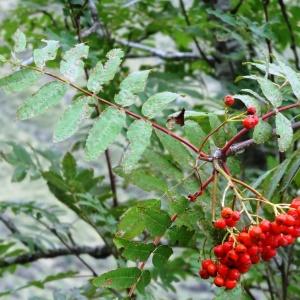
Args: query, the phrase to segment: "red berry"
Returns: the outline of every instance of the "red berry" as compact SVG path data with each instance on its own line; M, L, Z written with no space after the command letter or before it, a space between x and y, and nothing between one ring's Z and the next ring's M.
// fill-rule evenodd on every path
M217 268L215 264L213 263L212 263L208 265L207 270L208 274L213 277L215 277L217 272Z
M210 259L206 259L202 261L202 267L203 269L207 269L208 266L214 262Z
M262 231L262 229L261 228L257 226L253 226L249 231L249 236L250 234L251 239L256 240L257 240L261 239Z
M251 255L251 260L252 264L257 264L260 260L260 256L258 255L253 255L252 257Z
M215 276L214 283L215 285L219 287L222 287L224 284L224 279L222 277L218 276L216 278Z
M235 227L235 226L237 222L238 221L234 220L231 216L230 218L226 218L225 221L227 226L230 227Z
M239 280L240 276L240 272L236 269L232 269L228 272L227 279L232 280Z
M232 209L228 207L226 207L222 209L221 214L222 218L226 219L231 217L233 213Z
M226 265L222 264L219 264L217 268L217 271L218 275L219 275L224 278L226 277L229 270L229 269Z
M249 106L247 109L247 113L250 115L255 115L256 113L256 108L253 106Z
M296 208L300 207L300 197L297 197L293 199L291 203L290 207L294 208L298 209Z
M230 261L234 262L238 260L239 258L239 257L235 250L230 250L227 255L227 259Z
M203 279L208 279L209 277L208 271L203 269L201 270L199 270L199 276Z
M257 255L259 252L259 247L255 245L251 246L248 250L247 253L251 256Z
M270 221L266 220L263 220L259 225L259 226L263 232L267 232L270 231Z
M281 225L285 224L287 215L285 214L279 214L281 215L277 215L276 218L276 223L280 225Z
M226 227L226 223L224 219L219 219L214 222L214 227L218 229L224 229Z
M251 265L251 259L249 254L242 254L239 258L239 264L242 265Z
M239 272L243 274L248 272L251 266L250 264L246 265L242 265L238 266L238 268Z
M287 226L293 226L295 223L295 219L294 217L290 215L286 215L285 223L283 223Z
M235 280L227 280L226 279L225 284L226 289L232 289L236 287L237 283L237 281Z
M232 216L231 214L231 218L235 221L239 221L240 219L240 212L238 211L233 211Z
M224 101L225 105L230 106L232 106L235 102L235 100L233 96L231 95L227 95L224 97Z
M235 249L236 253L240 254L248 252L247 251L247 250L246 246L242 245L244 244L240 244L236 246Z
M219 258L224 256L223 246L222 245L218 245L216 246L215 246L213 250L216 257L220 257Z
M248 116L242 121L243 125L244 128L249 129L253 128L258 124L259 120L260 119L256 116L258 115L250 115Z
M232 248L233 247L233 243L229 242L225 242L224 244L223 242L223 249L224 253L228 253Z
M252 244L251 238L250 238L249 234L245 232L241 232L238 236L237 238L239 242L243 244L247 247L251 246Z

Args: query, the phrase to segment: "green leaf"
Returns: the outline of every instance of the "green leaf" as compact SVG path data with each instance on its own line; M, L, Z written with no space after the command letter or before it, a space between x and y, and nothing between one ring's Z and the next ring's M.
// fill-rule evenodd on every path
M133 267L129 268L121 268L114 270L108 272L103 274L96 278L92 281L94 286L99 287L106 288L123 289L128 288L137 282L141 274L141 270L136 267Z
M169 246L163 245L161 245L154 251L152 260L153 264L155 267L160 268L168 261L169 257L173 254L173 250Z
M59 48L59 43L58 41L50 40L42 40L45 44L46 42L46 46L40 49L35 49L33 52L33 58L35 63L37 67L42 68L44 68L46 62L50 60L54 60L56 56L58 48Z
M148 209L140 208L140 212L144 220L146 228L152 236L159 236L163 235L167 228L170 226L171 222L169 215L164 211L156 209Z
M272 126L265 121L261 120L260 120L258 124L254 129L253 134L253 138L255 142L255 143L260 144L264 143L269 140L272 135Z
M166 134L156 130L155 132L164 147L170 154L177 163L182 166L185 167L192 164L194 162L193 161L192 157L188 151L181 143L170 136Z
M44 113L51 107L59 103L59 102L66 92L67 88L66 84L57 81L53 81L48 83L43 86L34 94L30 97L26 99L24 103L18 108L17 113L17 117L21 120L29 119L36 116Z
M14 182L20 182L26 177L27 173L27 168L21 165L17 166L13 173L11 181Z
M177 181L181 180L183 177L183 173L170 161L162 155L149 149L147 149L144 154L144 158L146 159L153 169L159 172L165 176L169 178L174 179Z
M39 79L40 75L38 72L30 69L22 69L8 76L4 77L0 79L0 88L4 90L6 92L19 92L31 86Z
M271 199L274 194L275 191L278 190L280 182L285 173L290 161L291 160L287 159L281 163L276 169L276 170L273 175L270 179L270 183L268 189L266 193L266 197L269 199Z
M92 160L97 158L101 153L105 151L110 144L115 140L121 131L124 126L125 128L126 122L126 117L125 113L109 106L100 116L90 131L86 143L85 152L87 160Z
M82 96L72 102L70 106L66 109L55 126L53 138L54 142L60 142L70 137L77 131L80 124L82 120L86 117L88 110L88 105L89 97Z
M102 86L112 80L117 72L122 61L122 59L124 55L123 51L120 49L112 49L112 50L108 52L106 56L108 59L104 66L101 62L98 62L95 67L92 71L89 78L87 85L87 88L94 93L97 93L102 90Z
M77 172L76 169L76 162L75 158L70 154L72 153L67 152L64 157L62 163L64 177L68 180L75 178Z
M116 103L124 107L129 106L137 102L138 97L131 92L127 90L122 90L116 95L115 95L114 99Z
M143 232L146 228L146 224L144 215L144 211L149 211L151 210L159 214L161 213L160 206L160 200L148 200L140 202L135 206L128 209L121 217L120 221L118 225L118 235L124 237L122 238L131 239L137 236Z
M279 137L278 138L279 151L283 152L287 150L291 144L293 139L293 131L292 126L290 120L286 118L281 112L277 113L275 119L276 129L276 133Z
M241 95L237 94L233 96L235 97L233 98L238 99L244 103L247 108L250 106L254 106L256 109L256 113L260 116L261 110L260 106L258 102L254 97L247 95Z
M280 90L279 90L278 86L269 80L265 78L257 78L257 80L264 95L271 104L275 107L277 107L281 105L283 98Z
M184 126L184 133L188 140L196 146L199 147L206 136L206 133L205 133L197 122L190 120L186 120ZM207 150L205 147L204 150L206 149Z
M130 144L130 148L125 154L123 161L123 166L125 173L129 173L135 168L137 163L150 143L151 140L152 128L151 124L142 120L135 120L130 126L128 130L127 134Z
M153 173L148 171L144 169L136 169L138 170L133 170L128 176L128 180L134 185L138 186L140 188L145 191L152 192L150 191L166 192L168 188L166 183L165 180L157 176L153 176Z
M137 285L137 290L142 293L143 293L146 286L150 284L151 280L151 274L149 270L143 270L141 277L140 277L138 282Z
M179 95L175 93L167 92L163 92L150 96L143 105L142 108L142 114L150 118L153 118L160 113L161 113L161 111L167 107L168 103L169 103L175 100Z
M62 60L60 64L60 71L63 76L72 81L74 81L84 75L84 64L82 60L82 58L87 58L89 49L89 47L82 43L78 44L74 47L65 52L65 53L62 58Z
M297 74L291 67L287 65L281 60L279 56L275 54L276 59L281 69L286 77L292 88L294 95L298 98L296 99L300 100L300 82L299 78Z
M150 70L145 70L143 71L137 71L130 74L121 82L120 86L121 90L125 90L129 91L134 94L136 94L144 91L148 77Z
M155 247L153 243L149 243L147 244L143 242L134 241L130 241L126 239L122 238L114 238L114 243L118 249L124 248L124 252L123 250L122 255L123 256L129 260L135 261L139 260L140 261L146 261L152 252L155 248Z
M282 183L283 186L281 190L282 191L286 190L290 185L293 180L298 173L300 169L300 157L298 158L296 158L295 161L292 162L290 167L288 171L286 173L285 171L285 176ZM296 154L299 155L299 154L300 153Z
M13 37L14 41L14 51L17 53L24 51L26 48L26 37L24 33L19 29L18 28Z

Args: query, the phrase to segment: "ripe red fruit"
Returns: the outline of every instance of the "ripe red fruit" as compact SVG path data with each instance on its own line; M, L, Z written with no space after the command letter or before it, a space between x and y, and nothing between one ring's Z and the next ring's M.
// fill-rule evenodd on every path
M250 115L255 115L256 113L256 108L253 106L249 106L247 109L247 113Z
M233 211L232 215L231 216L232 220L237 221L241 220L240 219L240 212L238 211Z
M229 227L235 227L235 226L237 222L238 221L234 220L231 216L230 218L226 218L225 221L226 225Z
M259 120L258 116L256 115L250 115L248 116L242 121L243 125L243 127L247 129L251 129L255 127L258 124Z
M247 247L248 247L252 245L252 242L248 233L244 232L241 232L238 236L237 238L239 242L243 244Z
M250 257L251 259L252 264L257 264L260 260L260 256L258 255L254 255Z
M206 259L202 261L202 267L203 269L207 269L207 267L211 264L213 264L213 261L210 259Z
M251 265L251 259L249 254L242 254L239 258L239 264L242 265Z
M293 199L291 203L290 207L294 208L298 209L296 208L300 207L300 197L297 197Z
M229 269L226 265L222 264L220 264L219 266L218 264L217 271L218 275L219 275L224 278L226 277L229 270Z
M239 257L235 250L230 250L227 254L227 259L230 261L234 262L238 260L239 258Z
M257 226L253 226L249 231L249 236L250 234L251 239L255 240L259 240L260 239L262 234L262 230L261 228Z
M217 272L217 268L215 264L213 263L212 263L208 265L207 270L208 274L213 277L215 277Z
M227 279L232 280L239 280L240 276L240 272L236 269L232 269L228 272Z
M237 245L235 249L236 253L240 254L245 253L247 252L247 248L242 244L238 244L240 245Z
M269 232L270 230L270 221L266 220L263 220L259 225L259 226L263 232Z
M235 280L227 280L226 279L225 284L226 289L232 289L236 287L237 283L237 281Z
M286 218L284 224L287 226L293 226L295 223L295 219L294 217L290 215L286 215Z
M224 255L223 247L222 245L218 245L216 246L215 246L213 250L216 257L220 258L221 257Z
M257 255L259 251L259 247L255 245L251 246L248 250L247 253L251 256Z
M277 216L276 217L276 223L280 225L281 225L285 224L287 215L285 214L281 214Z
M223 249L224 253L227 253L232 249L233 243L229 242L225 242L224 244L223 242Z
M218 229L224 229L226 227L226 223L224 219L219 219L214 222L214 227Z
M219 287L222 287L224 284L224 279L222 277L218 276L216 278L215 276L214 283L215 285Z
M222 218L226 219L231 217L233 213L232 209L228 207L226 207L222 209L221 214Z
M203 279L208 279L209 277L208 271L203 269L201 270L199 270L199 276Z
M231 95L226 95L224 98L224 102L226 106L232 106L235 102L235 100L233 96Z

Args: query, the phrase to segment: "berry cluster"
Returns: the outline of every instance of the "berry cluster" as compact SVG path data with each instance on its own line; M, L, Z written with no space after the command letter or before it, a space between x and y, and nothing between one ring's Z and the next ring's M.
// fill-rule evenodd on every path
M228 207L226 207L222 210L221 215L222 218L219 219L214 222L214 227L218 229L224 229L227 227L235 227L240 218L240 212L238 211L234 211L230 208Z
M248 116L247 117L243 119L242 123L244 128L248 129L252 129L253 128L258 124L259 120L258 116L256 114L256 109L254 106L250 106L247 108L247 112ZM235 101L234 97L231 95L226 95L224 98L224 102L226 106L230 106L229 107L234 105Z
M300 238L300 196L292 201L287 212L282 214L277 215L274 221L263 220L259 224L250 226L249 228L245 228L237 234L231 234L225 242L214 247L213 251L216 257L215 261L208 259L202 261L202 267L199 271L200 278L207 279L214 276L214 284L219 287L224 287L227 289L232 289L236 286L241 274L246 273L250 269L252 265L261 262L259 260L268 261L276 255L276 249L280 247L284 247L292 244L298 236ZM235 212L228 208L222 209L222 218L226 220L232 218ZM223 227L216 226L216 222L214 227L221 228ZM221 221L217 221L218 225Z

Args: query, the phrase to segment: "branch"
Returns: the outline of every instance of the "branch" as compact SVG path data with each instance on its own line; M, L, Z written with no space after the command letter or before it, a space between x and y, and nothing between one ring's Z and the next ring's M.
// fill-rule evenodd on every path
M290 36L291 41L291 45L290 48L291 48L294 55L296 69L300 70L299 61L299 57L297 51L295 37L294 32L290 23L286 8L285 4L283 0L278 0L278 2L280 6L282 15L284 19L288 29Z
M236 5L236 6L231 9L230 13L234 15L235 14L236 14L242 5L244 1L245 0L240 0Z
M213 67L214 65L214 61L208 58L203 50L200 45L197 39L193 34L192 37L192 38L196 47L198 51L202 57L209 65ZM179 2L185 21L187 25L187 26L191 26L191 23L185 7L183 0L179 0Z
M200 160L208 161L212 161L211 157L209 157L206 153L202 152L198 153L199 152L197 147L186 139L180 136L168 129L156 123L155 122L133 112L107 100L102 98L83 88L71 82L64 78L50 72L44 70L37 67L20 65L20 67L30 68L66 84L74 88L79 91L88 96L94 97L98 101L109 106L114 108L125 112L129 116L135 119L139 120L143 120L150 123L152 127L170 136L186 146L195 153L199 155Z
M149 52L154 56L163 59L172 59L193 60L200 59L201 57L200 55L190 52L166 51L159 49L147 46L140 43L129 41L122 39L114 38L114 42L120 45L128 47L137 49L142 51ZM95 33L102 38L106 35L107 37L108 35L103 28L103 26L100 22L98 13L97 8L93 0L89 0L88 5L91 13L92 19L92 23L93 23L91 27L87 29L82 31L79 35L83 38L87 38L90 34Z
M13 265L18 265L16 264L22 265L34 262L41 259L47 259L70 255L79 255L86 254L90 256L98 259L102 259L106 258L112 254L108 247L104 246L103 247L75 246L70 246L69 248L65 248L51 249L35 251L32 253L28 253L21 255L17 257L11 257L0 261L0 267L7 267Z
M242 136L246 134L250 129L243 128L243 129L239 131L236 135L229 140L221 150L223 154L223 156L227 156L227 152L228 152L230 147L239 140ZM287 106L282 106L274 110L270 111L269 112L262 116L262 120L266 120L277 113L283 111L297 107L300 107L300 103L293 103L295 104L285 105Z
M226 156L234 155L234 154L243 150L254 144L256 144L255 143L254 139L249 139L242 142L238 143L232 145L227 152ZM299 129L300 127L300 121L292 124L292 128L295 130ZM272 135L276 135L276 132L274 128Z

